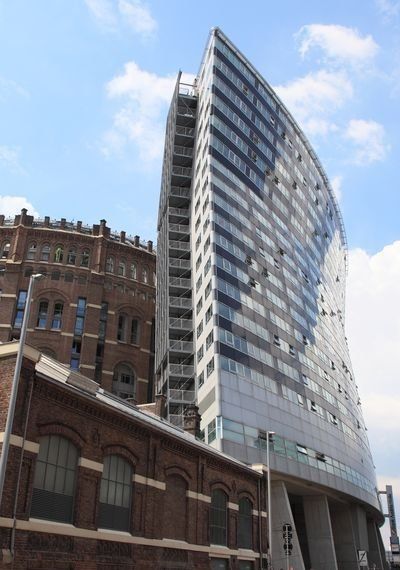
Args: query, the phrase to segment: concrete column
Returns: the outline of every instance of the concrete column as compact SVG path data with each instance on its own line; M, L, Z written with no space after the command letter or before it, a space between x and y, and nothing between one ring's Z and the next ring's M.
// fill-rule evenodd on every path
M368 535L366 514L364 510L358 505L353 505L351 508L353 526L355 537L357 549L360 550L368 551Z
M320 496L305 496L303 499L303 504L311 565L314 570L337 570L337 565L329 510L327 498L324 494Z
M283 524L291 524L293 531L292 543L293 545L292 553L289 559L289 565L297 570L305 570L303 559L298 539L295 525L285 484L281 481L271 481L272 530L272 564L275 569L287 569L287 560L284 549L283 528Z
M368 561L371 568L376 568L376 570L383 570L384 567L382 561L378 536L379 529L378 531L376 524L373 520L367 520L368 540L369 545L368 552Z
M335 504L333 507L331 504L329 508L331 517L331 523L335 547L337 565L340 570L359 570L358 560L358 556L353 529L351 514L349 507L345 505Z

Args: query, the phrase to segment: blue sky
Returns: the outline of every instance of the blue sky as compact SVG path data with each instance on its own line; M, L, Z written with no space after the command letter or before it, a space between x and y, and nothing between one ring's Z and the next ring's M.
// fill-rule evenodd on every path
M49 0L0 0L0 211L11 215L27 204L31 212L92 223L104 218L113 229L155 240L163 136L166 113L174 79L179 68L192 75L197 72L210 27L219 26L278 92L313 143L338 195L346 226L350 252L348 290L347 331L380 482L392 482L400 498L399 447L400 423L397 419L400 403L397 356L400 344L400 225L398 219L400 196L398 179L400 135L400 0L268 1L207 0L183 3L176 0Z

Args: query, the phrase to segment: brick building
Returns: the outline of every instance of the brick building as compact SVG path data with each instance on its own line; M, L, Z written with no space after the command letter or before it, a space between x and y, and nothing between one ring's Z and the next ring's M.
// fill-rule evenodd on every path
M98 225L84 226L81 222L70 223L65 220L52 221L47 217L42 220L36 219L24 209L13 220L0 217L0 341L5 342L19 337L24 311L29 278L32 273L41 273L46 277L40 281L36 280L27 338L28 343L99 383L105 389L122 397L130 397L142 403L153 399L153 348L155 301L155 253L150 241L145 244L136 236L130 239L125 232L113 234L102 219Z
M191 434L104 391L97 383L26 344L20 382L0 518L0 539L3 556L0 568L9 568L7 561L13 559L14 569L103 570L191 569L252 570L264 567L266 546L265 479L260 466L247 466L199 441ZM0 432L4 431L10 389L19 342L0 344ZM194 415L186 420L186 429L195 429Z

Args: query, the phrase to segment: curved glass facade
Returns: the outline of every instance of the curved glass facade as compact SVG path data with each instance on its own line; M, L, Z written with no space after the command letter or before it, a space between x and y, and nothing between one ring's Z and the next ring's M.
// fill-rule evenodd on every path
M183 223L189 231L178 237L179 245L190 244L190 248L172 253L173 258L189 262L178 276L185 280L178 298L188 301L184 312L172 314L188 327L172 338L172 342L190 343L187 354L167 351L174 330L167 326L167 314L171 325L171 276L164 268L171 267L171 247L160 254L160 238L164 244L173 237L168 202L177 192L177 184L170 173L176 163L176 143L166 145L160 215L157 323L160 339L156 356L159 387L168 397L169 419L178 423L185 406L174 407L173 394L189 390L200 408L204 441L247 463L266 463L267 433L275 432L270 441L270 462L275 482L284 481L284 495L293 510L287 516L307 519L308 506L298 503L306 485L323 494L323 489L357 500L374 520L381 520L374 468L345 336L344 323L347 244L340 212L326 175L305 136L271 88L218 28L211 33L194 90L185 94L178 86L169 117L169 138L172 142L179 116L172 109L185 105L196 110L194 152L187 172L190 183L178 184L191 190L181 205L188 212ZM175 365L192 367L192 375L171 376L170 369ZM303 563L314 560L307 546L302 549Z

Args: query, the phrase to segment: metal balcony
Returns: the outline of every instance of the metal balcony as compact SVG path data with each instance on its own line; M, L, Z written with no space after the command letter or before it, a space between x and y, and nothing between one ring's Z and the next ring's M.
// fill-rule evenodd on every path
M171 339L170 339L169 344L169 348L171 352L187 353L189 354L193 353L194 343L190 341L175 340Z
M168 396L169 400L175 403L194 403L195 401L196 395L194 390L169 389Z
M191 298L183 297L177 297L171 296L169 299L169 303L170 307L173 307L187 309L191 309L192 307L192 300Z
M169 375L174 377L183 378L190 378L194 376L194 373L195 369L193 365L175 364L169 364Z
M191 268L191 264L190 260L185 259L173 258L169 258L169 260L168 264L170 268L174 268L184 270L190 270Z
M172 317L170 318L169 319L169 326L171 329L180 330L191 331L193 327L193 323L192 319L188 319L176 318Z
M192 286L191 279L176 277L170 277L169 280L169 287L172 288L184 288L185 290L190 289L191 289Z
M169 249L173 249L183 251L190 251L190 243L188 242L184 242L176 240L169 240Z

